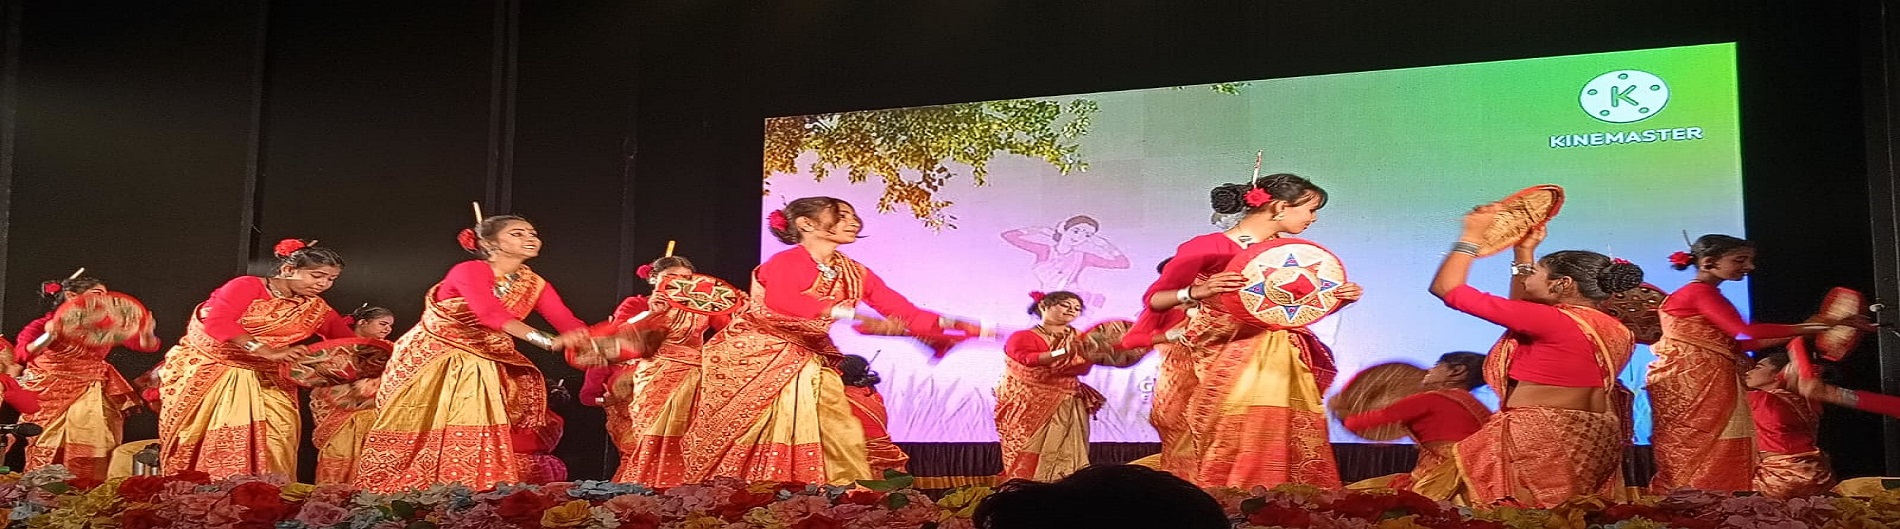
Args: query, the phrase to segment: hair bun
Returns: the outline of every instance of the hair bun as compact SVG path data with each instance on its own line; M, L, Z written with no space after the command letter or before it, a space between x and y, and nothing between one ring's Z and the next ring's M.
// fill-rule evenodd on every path
M1612 294L1627 291L1643 285L1644 274L1641 268L1633 263L1625 262L1613 262L1597 275L1598 285L1605 291Z
M287 258L292 254L299 250L306 248L308 246L304 241L296 239L285 239L280 241L274 246L273 251L274 255L280 258Z
M1230 214L1241 213L1247 209L1244 197L1246 192L1250 190L1253 186L1242 184L1223 184L1212 189L1210 193L1210 202L1213 210L1220 214Z

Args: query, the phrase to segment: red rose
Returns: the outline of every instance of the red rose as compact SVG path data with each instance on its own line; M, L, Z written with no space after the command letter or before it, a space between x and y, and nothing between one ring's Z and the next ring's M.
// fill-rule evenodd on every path
M729 496L725 504L717 507L714 514L724 519L736 521L752 508L766 506L776 501L776 494L770 493L753 493L744 489L737 489Z
M472 229L465 228L458 233L457 238L458 244L466 251L476 251L478 238Z
M42 292L46 294L58 294L63 288L60 282L52 281L48 281L42 284Z
M121 512L120 519L122 529L158 529L168 527L171 521L159 515L157 511L152 509L132 509Z
M249 508L282 506L281 490L278 486L261 482L249 482L236 486L230 493L231 500L237 505Z
M651 513L637 513L631 515L629 518L622 520L617 529L659 529L662 520L658 515Z
M653 271L653 266L650 264L644 264L636 269L636 277L643 279L650 279Z
M851 491L841 498L841 502L845 504L864 505L876 505L884 501L885 494L866 490Z
M813 514L791 525L789 529L842 529L844 526L840 521L823 514Z
M501 517L512 522L521 523L538 523L543 513L554 505L553 501L528 490L519 490L501 499L498 503L496 509L496 514Z
M186 470L171 476L171 479L199 484L207 484L211 481L209 474L202 471L192 470Z
M245 522L261 522L273 526L275 522L285 520L289 515L294 514L294 509L279 500L276 504L252 506L246 508L240 516L241 520Z
M132 476L123 481L118 490L119 495L126 500L133 502L148 502L163 489L169 479L153 476Z
M277 243L273 249L275 256L282 258L287 257L296 251L305 248L307 245L303 241L295 239L286 239Z
M1686 252L1678 251L1673 253L1669 257L1669 261L1672 265L1680 267L1687 267L1693 263L1693 256Z
M1248 207L1252 208L1256 208L1266 204L1272 200L1272 195L1263 188L1255 187L1249 190L1243 197Z
M1311 525L1312 521L1311 515L1306 509L1286 506L1275 503L1269 503L1249 514L1247 520L1250 524L1265 526L1296 527L1306 527Z
M768 226L774 230L780 232L789 232L789 222L783 211L775 210L768 215Z

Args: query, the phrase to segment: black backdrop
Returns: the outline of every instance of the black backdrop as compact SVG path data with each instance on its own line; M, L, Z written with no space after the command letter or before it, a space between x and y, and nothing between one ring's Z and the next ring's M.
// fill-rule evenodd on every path
M1893 282L1875 282L1875 246L1892 235L1872 228L1868 216L1891 208L1890 196L1869 197L1869 159L1886 183L1884 120L1864 120L1885 98L1877 3L1738 0L1401 3L1361 0L805 2L605 1L482 1L344 2L237 0L216 3L7 0L0 108L0 322L9 333L42 311L34 286L79 266L146 301L161 319L161 334L175 339L190 308L232 274L261 271L271 243L283 237L318 238L351 261L344 278L326 297L343 311L367 301L393 307L406 327L419 312L421 294L461 255L451 236L469 222L468 201L535 219L550 247L534 264L585 318L600 318L635 287L628 271L672 240L711 273L741 278L757 260L761 120L769 116L1203 83L1731 41L1739 42L1748 228L1764 245L1754 313L1768 322L1803 319L1826 287L1844 285L1887 295ZM1880 422L1861 413L1831 413L1828 446L1844 475L1880 473ZM602 475L600 413L568 405L569 436L560 449L578 479ZM1877 387L1880 364L1871 347L1850 363L1850 383ZM113 361L134 376L154 364L157 356L119 351ZM577 382L578 372L543 357L548 376ZM128 439L153 434L149 417L128 427Z

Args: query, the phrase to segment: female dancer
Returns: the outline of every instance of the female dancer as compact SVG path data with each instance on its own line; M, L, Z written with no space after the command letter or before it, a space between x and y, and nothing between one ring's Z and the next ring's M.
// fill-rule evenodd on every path
M1103 295L1082 292L1077 288L1080 274L1085 268L1126 269L1131 265L1128 257L1106 239L1097 236L1100 229L1099 221L1089 216L1078 215L1064 221L1058 230L1041 226L1016 229L1005 232L1000 236L1010 244L1035 255L1035 261L1031 268L1044 291L1071 291L1084 298L1085 303L1101 306Z
M1012 333L1003 349L1008 358L1004 379L995 390L996 400L995 421L1001 442L1004 469L1000 480L1025 479L1048 482L1060 479L1088 464L1089 420L1107 401L1100 393L1076 379L1087 372L1094 363L1076 345L1077 330L1069 325L1085 310L1079 295L1060 291L1038 296L1028 311L1042 321L1032 329Z
M357 337L382 340L387 339L392 332L395 319L393 311L387 308L365 304L350 315L350 319L353 331Z
M41 283L41 293L47 304L47 313L29 323L16 335L17 345L13 350L15 361L23 367L30 361L38 348L43 347L44 343L35 344L45 337L45 326L52 318L56 309L65 302L85 294L109 292L106 284L97 278L76 276L60 281L51 280Z
M883 397L875 387L881 380L877 372L870 369L869 360L857 355L845 355L839 367L846 394L854 414L864 429L867 453L871 469L880 475L887 471L905 472L909 458L892 440L888 432L888 414Z
M1436 500L1451 500L1460 489L1460 481L1453 450L1456 443L1475 433L1490 419L1492 412L1472 395L1472 391L1485 385L1483 371L1486 355L1469 352L1453 352L1442 355L1420 383L1427 391L1401 399L1386 407L1345 417L1343 423L1350 430L1359 431L1388 424L1401 424L1419 447L1419 459L1411 473L1384 477L1353 484L1350 488L1379 487L1409 490Z
M334 339L353 335L346 322L320 297L342 273L343 259L331 249L307 246L297 239L277 243L274 253L282 260L274 277L265 278L246 276L228 281L193 311L185 336L167 354L160 368L162 405L159 424L163 458L161 466L168 472L199 470L217 479L237 474L294 474L302 420L296 408L296 385L279 371L283 364L295 360L298 348L293 346L315 334Z
M625 322L643 312L649 313L645 320L664 326L664 338L657 349L644 358L623 362L619 365L590 369L590 373L602 370L611 371L603 382L609 432L622 456L613 481L665 488L681 485L686 470L681 440L692 418L701 378L701 352L708 329L722 328L731 320L725 316L708 316L674 308L668 304L640 296L626 298L613 315L613 321ZM642 267L642 278L656 286L669 278L695 274L694 263L682 256L667 256Z
M1449 307L1505 327L1507 331L1489 353L1484 370L1486 382L1500 394L1500 410L1481 430L1455 445L1456 458L1470 501L1484 504L1510 497L1535 507L1550 507L1576 495L1597 493L1609 487L1630 436L1615 395L1621 389L1614 376L1628 361L1635 347L1633 334L1615 318L1595 309L1595 302L1642 284L1641 268L1593 252L1572 250L1550 253L1529 266L1514 266L1510 300L1481 292L1465 284L1480 241L1500 207L1490 203L1466 215L1463 234L1443 261L1429 289ZM1519 262L1529 262L1545 233L1539 227L1516 246Z
M1790 360L1787 352L1762 356L1744 375L1749 389L1746 399L1750 409L1761 459L1755 466L1750 488L1772 498L1785 499L1818 495L1830 490L1836 483L1827 454L1816 445L1820 424L1822 401L1806 398L1791 391L1793 383L1783 374Z
M312 439L319 452L314 483L347 485L352 482L365 435L376 417L374 397L380 385L382 366L387 366L388 354L379 358L361 359L357 362L359 379L343 384L315 388L310 391L310 407L315 424ZM352 326L357 337L378 340L386 339L394 323L393 311L382 307L365 305L352 313Z
M1201 486L1272 486L1284 483L1306 483L1329 488L1341 485L1328 436L1322 401L1335 373L1330 350L1305 328L1267 330L1250 324L1215 304L1203 304L1187 324L1182 343L1169 354L1185 352L1195 357L1198 383L1187 407L1187 416L1200 456L1194 481ZM1327 192L1305 179L1288 173L1260 177L1248 184L1225 184L1211 191L1215 213L1243 215L1229 230L1195 237L1181 244L1147 293L1148 307L1120 345L1125 348L1140 347L1141 342L1164 336L1170 310L1241 288L1246 280L1238 273L1224 272L1229 260L1246 246L1288 234L1298 235L1317 220L1316 211L1327 203ZM1360 285L1348 282L1335 291L1340 300L1355 301L1363 294ZM1286 387L1285 391L1256 391L1254 384Z
M857 241L862 223L851 204L828 196L796 199L770 217L770 230L779 240L795 247L775 254L754 270L754 302L703 348L705 390L700 393L699 410L684 439L689 482L722 476L759 480L841 484L871 478L863 431L848 404L837 367L843 358L827 333L837 319L858 319L875 332L905 329L918 336L940 335L946 323L969 327L917 308L868 269L837 250L839 246ZM861 300L891 320L879 320L858 314L856 306Z
M1651 348L1657 358L1650 366L1647 381L1655 430L1652 438L1658 470L1649 487L1652 492L1663 493L1682 488L1722 491L1752 490L1756 445L1742 374L1752 364L1746 352L1787 341L1787 337L1824 331L1827 325L1748 324L1718 288L1722 282L1743 280L1754 268L1755 247L1749 241L1714 233L1698 238L1687 254L1679 252L1671 258L1677 271L1695 266L1696 278L1667 297L1660 310L1664 336Z
M425 298L426 308L420 322L398 340L377 395L378 413L364 442L355 477L356 486L382 493L458 481L478 489L520 480L510 428L535 428L545 422L546 390L542 374L514 345L515 337L555 352L586 341L585 325L564 305L553 286L523 263L539 255L542 243L533 225L519 216L489 216L461 237L464 247L482 259L456 264ZM532 327L520 320L533 310L565 334L558 337Z
M93 346L47 337L44 327L54 314L50 309L47 314L29 324L21 333L23 340L16 357L26 367L19 381L23 389L37 393L40 405L37 412L22 414L20 422L38 424L45 429L40 435L32 438L26 451L25 468L30 469L50 464L63 464L77 476L101 480L106 479L111 452L121 441L126 410L137 404L131 385L105 359L113 346ZM52 308L81 295L107 292L107 285L94 277L75 277L61 281L46 281L41 290ZM124 347L146 353L157 352L158 341L143 342L135 338L123 343Z

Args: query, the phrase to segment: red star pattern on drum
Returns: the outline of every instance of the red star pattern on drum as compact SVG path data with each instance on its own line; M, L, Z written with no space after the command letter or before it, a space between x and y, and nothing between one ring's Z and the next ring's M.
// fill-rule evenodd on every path
M1327 306L1321 295L1338 287L1338 283L1321 278L1320 263L1299 264L1297 256L1289 254L1282 267L1265 269L1261 279L1247 286L1244 290L1258 296L1258 301L1252 310L1257 312L1276 305L1287 313L1288 319L1297 319L1301 310L1309 308L1323 312L1327 310ZM1288 274L1291 270L1291 278L1287 280Z

